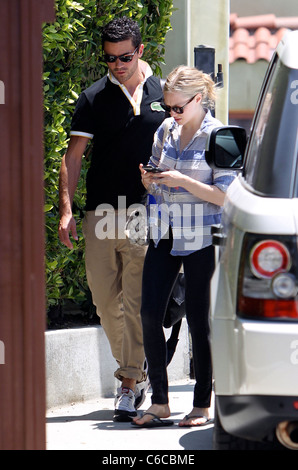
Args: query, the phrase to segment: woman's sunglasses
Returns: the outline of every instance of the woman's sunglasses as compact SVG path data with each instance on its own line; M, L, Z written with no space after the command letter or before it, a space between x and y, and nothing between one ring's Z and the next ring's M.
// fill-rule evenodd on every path
M184 110L185 107L194 99L196 95L194 96L182 106L174 106L172 107L163 103L161 103L162 108L166 111L166 112L171 113L171 110L172 111L178 114L183 114Z
M104 61L108 63L114 63L118 59L122 62L126 63L131 62L135 54L138 49L138 47L131 53L127 53L119 56L107 54L104 54L103 57Z

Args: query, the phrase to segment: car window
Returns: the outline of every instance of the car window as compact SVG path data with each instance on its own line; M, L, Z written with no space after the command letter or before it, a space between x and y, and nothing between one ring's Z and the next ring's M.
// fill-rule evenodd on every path
M254 192L264 196L288 198L297 197L298 189L297 165L298 143L298 70L287 68L276 56L272 63L270 72L267 76L261 95L258 111L254 120L246 157L244 176L246 181Z

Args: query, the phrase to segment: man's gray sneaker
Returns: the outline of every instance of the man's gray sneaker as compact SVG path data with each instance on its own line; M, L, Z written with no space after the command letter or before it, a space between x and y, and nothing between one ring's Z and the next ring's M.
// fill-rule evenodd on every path
M145 380L141 382L136 384L135 391L135 408L137 409L141 407L145 400L147 392L150 386L150 383L148 375L147 376Z
M126 387L121 387L117 389L117 395L115 401L115 408L113 420L115 421L126 422L132 421L133 417L137 416L135 405L135 393L130 389Z

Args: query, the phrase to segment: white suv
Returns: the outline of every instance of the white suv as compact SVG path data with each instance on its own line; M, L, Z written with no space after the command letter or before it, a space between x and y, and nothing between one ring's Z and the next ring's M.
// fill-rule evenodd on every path
M239 173L227 192L221 225L214 228L214 244L219 245L219 259L212 282L211 297L211 342L216 401L214 440L215 449L298 448L298 174L298 31L288 31L278 46L270 63L263 83L248 141L243 128L228 126L214 130L207 144L206 159L211 167L235 168Z

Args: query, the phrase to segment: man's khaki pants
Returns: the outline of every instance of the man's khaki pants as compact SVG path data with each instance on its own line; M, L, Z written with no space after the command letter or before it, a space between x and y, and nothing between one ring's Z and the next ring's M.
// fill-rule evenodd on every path
M115 377L119 379L126 378L136 379L138 383L144 379L144 357L142 326L140 313L143 264L146 251L145 247L133 245L127 240L123 232L125 220L125 214L124 210L115 211L111 209L103 215L95 215L96 211L87 211L83 223L83 231L86 245L85 254L86 271L88 283L92 294L93 302L97 309L97 313L100 317L102 326L108 338L113 355L119 366L115 373Z

